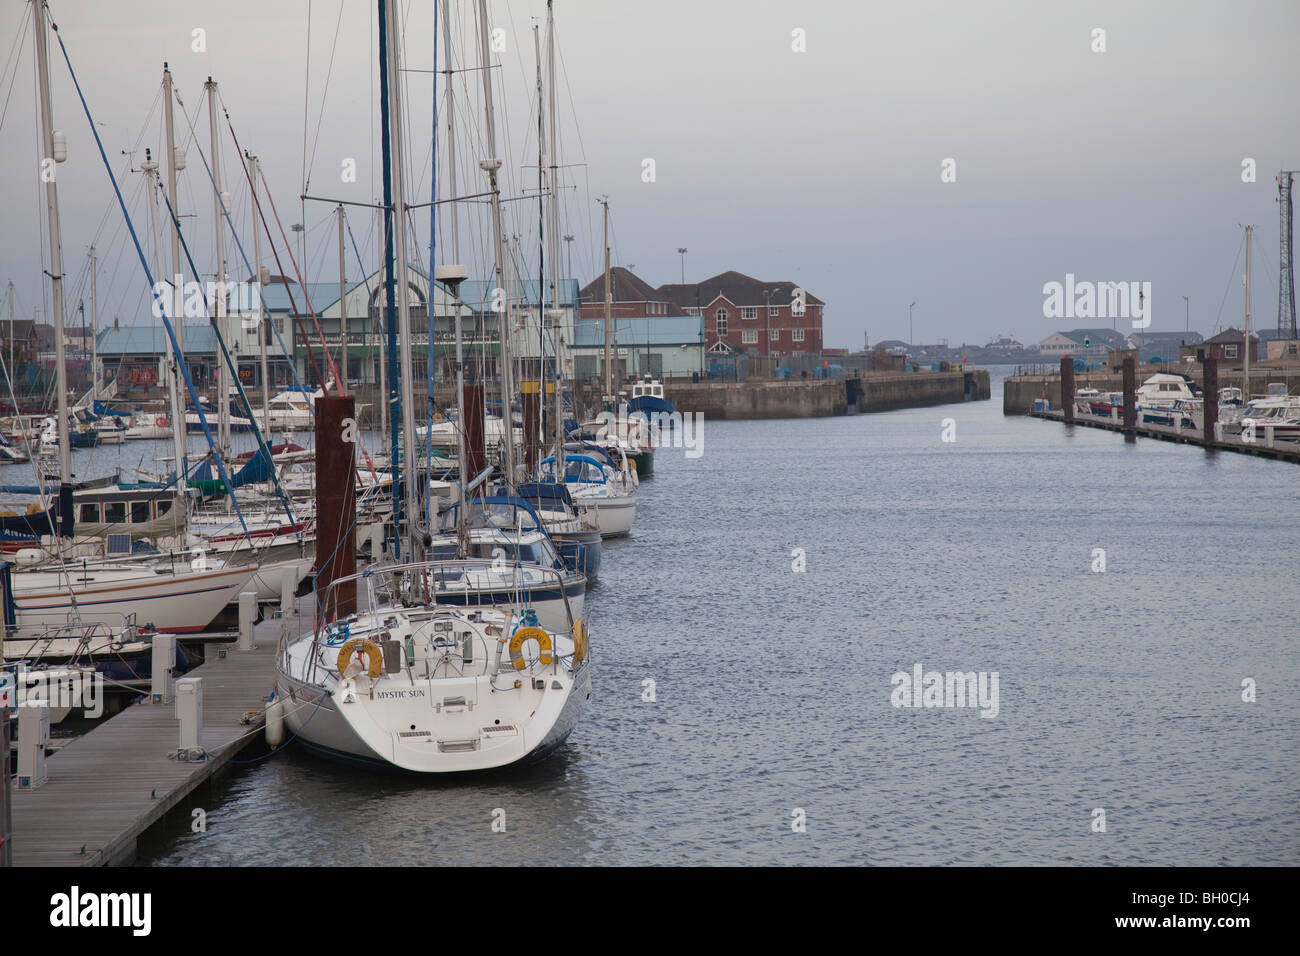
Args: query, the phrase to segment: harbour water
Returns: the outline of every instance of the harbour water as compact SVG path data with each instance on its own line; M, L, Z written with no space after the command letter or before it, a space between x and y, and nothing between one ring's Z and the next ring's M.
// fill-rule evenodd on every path
M359 770L317 758L296 747L231 769L139 843L140 863L161 865L678 864L1295 864L1300 862L1300 653L1290 619L1296 545L1294 466L1023 418L1005 418L995 369L992 401L842 418L706 423L701 458L662 448L653 480L643 485L633 537L608 544L599 584L588 598L596 684L583 719L562 751L531 768L464 779L421 779ZM997 708L894 707L895 676L920 664L924 671L998 673ZM193 808L206 811L206 832L192 832ZM1243 680L1256 682L1257 700L1243 702Z

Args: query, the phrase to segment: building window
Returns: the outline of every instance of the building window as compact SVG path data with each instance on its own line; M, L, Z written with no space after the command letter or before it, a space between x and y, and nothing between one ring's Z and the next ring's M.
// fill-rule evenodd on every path
M744 329L742 332L742 344L757 344L757 329Z
M779 318L780 307L778 306L769 306L768 308L769 318Z
M792 341L797 342L803 342L805 338L805 330L802 328L795 328L791 330L792 334Z
M791 311L793 316L798 317L803 315L805 311L805 301L800 295L795 295L792 299Z
M1225 358L1238 358L1238 346L1234 345L1227 345L1225 348Z
M716 322L716 332L719 336L723 336L727 334L727 326L728 314L726 308L720 308L715 312Z
M748 320L757 319L757 307L742 307L742 319Z
M770 341L779 341L780 335L780 328L770 328L769 331L769 337Z
M685 314L689 316L698 316L702 314L701 308L697 307L689 307L685 309Z

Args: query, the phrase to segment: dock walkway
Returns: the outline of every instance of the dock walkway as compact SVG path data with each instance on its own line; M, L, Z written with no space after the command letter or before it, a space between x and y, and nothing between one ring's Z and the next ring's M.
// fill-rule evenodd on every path
M137 838L248 745L262 737L264 701L274 687L275 657L282 620L274 617L255 626L253 651L240 651L231 643L222 658L211 644L208 662L182 676L202 678L203 745L207 758L193 763L176 759L180 739L175 703L154 704L147 701L132 705L47 758L47 781L35 790L12 790L12 861L15 866L96 866L129 864L134 859ZM292 627L309 626L312 618L311 596L299 599ZM243 722L247 713L256 712L248 723Z
M1170 426L1139 425L1128 431L1137 436L1157 439L1165 441L1198 445L1207 448L1248 454L1296 463L1300 463L1300 443L1283 440L1268 441L1262 428L1258 429L1256 441L1247 442L1230 435L1222 435L1222 440L1207 442L1199 430L1185 429L1176 429ZM1122 432L1127 431L1121 421L1076 413L1071 424ZM1061 409L1044 411L1029 411L1029 416L1059 422L1065 421Z

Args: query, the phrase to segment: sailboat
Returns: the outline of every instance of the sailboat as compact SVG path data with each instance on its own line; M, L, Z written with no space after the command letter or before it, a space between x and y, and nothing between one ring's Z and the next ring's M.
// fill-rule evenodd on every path
M569 603L562 570L508 559L416 560L422 546L416 481L407 480L403 507L394 509L394 531L407 560L333 581L318 597L313 631L280 646L274 714L284 714L268 720L269 733L290 729L306 746L346 759L424 773L476 771L542 758L563 743L578 721L592 686L585 624ZM405 267L405 229L391 225L405 223L399 71L400 29L393 0L379 0L381 122L385 157L386 279L390 330L395 299L401 350L400 427L394 427L393 466L414 476L415 442L397 443L400 432L414 436L411 379L411 326L406 291L397 294L393 257ZM545 623L529 599L529 588L518 587L509 606L464 606L445 597L459 585L502 573L502 566L558 593L557 604ZM489 151L493 151L485 2L479 5ZM464 266L452 265L435 269L435 278L457 285L465 276ZM490 179L496 213L498 159L482 163ZM507 484L512 480L512 448L505 448ZM458 402L464 403L463 377L458 370ZM469 492L469 478L460 475L461 494ZM503 350L503 370L509 370L508 352ZM508 374L502 402L508 408Z

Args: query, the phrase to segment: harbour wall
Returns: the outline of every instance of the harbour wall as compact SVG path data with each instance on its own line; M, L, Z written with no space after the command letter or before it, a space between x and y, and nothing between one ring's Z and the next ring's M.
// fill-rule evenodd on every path
M855 377L808 380L666 383L665 394L681 412L698 412L712 419L762 419L819 417L956 403L966 400L987 400L990 396L989 375L984 369L946 372L881 373L865 372Z

